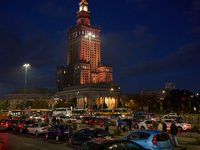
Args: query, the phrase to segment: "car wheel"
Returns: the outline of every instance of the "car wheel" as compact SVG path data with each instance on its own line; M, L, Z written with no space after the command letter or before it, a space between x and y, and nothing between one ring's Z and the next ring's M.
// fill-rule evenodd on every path
M137 129L139 129L139 126L136 124L134 128Z
M35 133L36 136L39 136L39 134L37 130Z
M46 137L47 140L49 137L49 135L47 133L45 137Z
M56 141L59 141L60 139L58 135L56 137Z
M23 132L22 128L20 128L20 132L22 135Z
M73 142L71 138L69 138L69 143L72 144L73 144Z
M16 130L14 127L13 129L14 133Z
M29 130L27 130L27 134L29 134Z
M179 126L178 129L181 133L182 130L182 127Z
M145 130L145 127L143 126L142 125L141 130Z

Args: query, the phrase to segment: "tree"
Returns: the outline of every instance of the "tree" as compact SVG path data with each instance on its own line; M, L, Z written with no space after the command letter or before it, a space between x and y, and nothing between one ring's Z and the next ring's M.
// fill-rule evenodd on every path
M5 102L0 105L0 109L8 109L8 107L9 105Z

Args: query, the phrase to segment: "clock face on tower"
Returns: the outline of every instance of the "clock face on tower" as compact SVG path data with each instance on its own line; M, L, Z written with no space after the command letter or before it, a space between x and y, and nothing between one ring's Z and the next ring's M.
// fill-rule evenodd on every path
M82 11L82 6L81 6L79 11Z
M83 9L85 11L87 11L87 7L85 5Z

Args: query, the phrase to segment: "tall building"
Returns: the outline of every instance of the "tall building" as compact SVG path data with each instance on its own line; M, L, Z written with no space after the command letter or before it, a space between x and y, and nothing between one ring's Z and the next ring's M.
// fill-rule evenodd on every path
M57 67L57 93L54 97L54 99L60 99L68 101L73 98L77 98L77 108L84 108L88 105L92 107L95 105L99 106L106 103L109 108L116 108L119 103L121 95L121 89L119 88L117 83L113 83L113 74L111 65L102 65L101 62L100 37L100 27L95 27L91 25L90 18L90 12L88 9L88 3L86 0L82 0L79 4L79 10L77 13L77 25L72 28L68 28L68 48L67 63L67 67L61 66Z
M59 90L63 90L64 86L71 86L90 83L90 79L92 83L99 83L106 82L108 83L113 81L112 66L110 65L102 65L101 62L100 38L100 28L91 26L90 19L90 11L88 11L88 2L85 1L87 0L82 0L79 4L79 10L77 13L77 24L75 27L71 28L68 29L68 49L67 62L68 68L66 68L62 67L63 71L59 70L62 68L57 68L57 89ZM65 71L68 73L64 76L66 76L66 80L61 80L61 76L60 75ZM66 84L62 83L60 82L66 82ZM91 72L91 77L90 75Z

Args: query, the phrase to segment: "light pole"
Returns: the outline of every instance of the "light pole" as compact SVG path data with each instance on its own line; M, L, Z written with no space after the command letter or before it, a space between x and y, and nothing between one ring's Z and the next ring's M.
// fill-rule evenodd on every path
M89 38L89 45L90 59L90 94L89 98L90 96L90 101L91 103L89 104L92 104L92 99L91 101L92 97L91 90L92 92L91 88L92 89L91 85L92 83L91 70L91 62L92 64L91 60L92 62L91 57L92 59L91 54L91 40L92 36L94 39L95 35L94 35L90 32L89 31L88 35L87 35L84 37Z
M25 109L25 105L26 97L26 89L27 75L27 68L31 65L27 64L22 65L25 67L25 84L24 93L24 97L23 110Z

